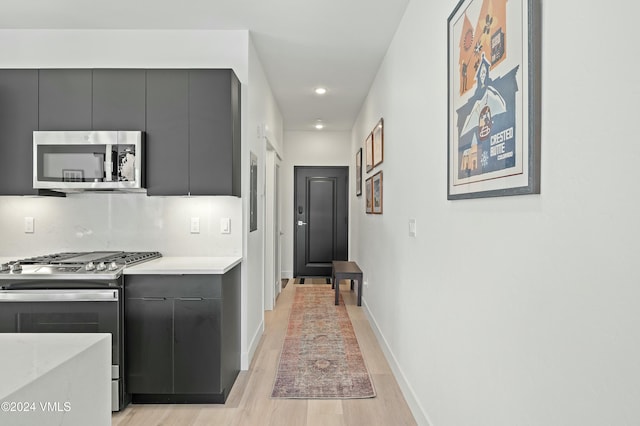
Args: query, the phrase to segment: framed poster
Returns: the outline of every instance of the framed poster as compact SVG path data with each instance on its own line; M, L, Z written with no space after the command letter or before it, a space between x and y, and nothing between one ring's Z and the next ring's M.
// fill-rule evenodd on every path
M448 200L456 199L531 194L540 193L540 9L538 0L460 0L448 20Z
M382 117L377 124L372 132L373 136L373 168L382 163L383 161L384 143L383 120Z
M356 169L355 167L356 175L356 180L355 178L356 186L356 196L360 196L362 193L362 148L360 148L356 153Z
M372 195L372 177L370 177L366 179L365 184L365 189L366 209L366 213L370 214L371 213L373 212Z
M373 169L373 133L370 133L367 138L365 142L365 153L366 167L366 171L368 172Z
M383 208L383 188L382 171L380 171L372 176L372 213L377 214L382 214Z

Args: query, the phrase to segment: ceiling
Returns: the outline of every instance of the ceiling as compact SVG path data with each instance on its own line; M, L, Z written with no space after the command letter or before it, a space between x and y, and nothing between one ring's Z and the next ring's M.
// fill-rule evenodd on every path
M7 29L182 29L249 30L275 97L283 116L285 130L313 130L317 120L322 120L327 131L343 131L351 129L379 66L402 17L409 0L121 0L95 1L79 0L2 0L2 12L0 16L0 28ZM319 86L327 87L328 92L322 96L315 95L313 89Z

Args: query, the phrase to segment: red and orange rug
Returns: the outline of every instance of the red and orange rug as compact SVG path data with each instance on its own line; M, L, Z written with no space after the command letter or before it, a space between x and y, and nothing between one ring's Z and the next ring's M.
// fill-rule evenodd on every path
M272 397L312 399L318 398L333 399L370 398L375 396L375 391L367 369L342 297L338 306L334 305L335 292L329 287L313 287L297 287L273 389Z

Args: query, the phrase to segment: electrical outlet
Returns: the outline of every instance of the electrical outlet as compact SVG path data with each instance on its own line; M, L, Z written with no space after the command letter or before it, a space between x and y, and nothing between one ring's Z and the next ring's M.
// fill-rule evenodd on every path
M34 218L32 217L25 217L24 220L24 232L27 233L34 233Z
M200 221L199 217L193 217L191 218L190 227L190 231L192 234L196 234L200 233Z

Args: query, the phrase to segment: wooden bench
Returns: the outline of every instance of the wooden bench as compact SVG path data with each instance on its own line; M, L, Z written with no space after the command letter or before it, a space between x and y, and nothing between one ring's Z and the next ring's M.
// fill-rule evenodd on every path
M339 305L339 285L341 280L348 279L351 281L351 290L353 290L353 280L358 280L357 295L357 306L361 306L363 282L363 273L356 263L352 261L332 261L332 288L335 288L335 305Z

